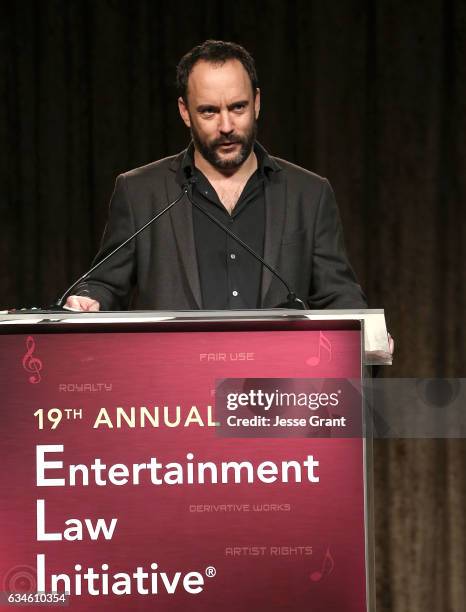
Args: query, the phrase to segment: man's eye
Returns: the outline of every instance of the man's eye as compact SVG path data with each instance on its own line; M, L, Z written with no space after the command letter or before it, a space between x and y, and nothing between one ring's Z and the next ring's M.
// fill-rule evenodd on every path
M201 115L204 116L210 116L214 114L214 109L204 109L201 111Z
M236 111L243 111L246 107L247 106L243 103L239 104L234 105L233 109Z

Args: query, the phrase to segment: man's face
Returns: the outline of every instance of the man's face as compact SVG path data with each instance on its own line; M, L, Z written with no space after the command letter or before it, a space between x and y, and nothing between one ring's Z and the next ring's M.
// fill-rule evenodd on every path
M260 93L258 89L254 97L248 73L238 60L230 60L222 64L214 64L204 61L196 63L189 77L188 86L187 103L180 97L178 101L180 113L185 123L191 130L193 140L197 150L211 165L220 170L233 170L241 166L251 153L256 135L256 124L260 107Z

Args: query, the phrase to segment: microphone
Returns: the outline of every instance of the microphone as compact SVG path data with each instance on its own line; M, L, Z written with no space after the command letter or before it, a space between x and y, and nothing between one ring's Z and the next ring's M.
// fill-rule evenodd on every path
M302 300L297 297L295 292L290 288L288 284L278 272L238 236L234 233L213 215L196 202L194 200L191 193L192 187L197 181L196 177L191 176L185 184L187 186L186 193L188 199L192 206L201 212L206 216L216 225L235 241L239 244L276 277L285 287L288 293L286 301L276 306L276 308L299 309L306 310L306 306Z
M79 284L84 281L96 270L156 221L174 206L186 195L192 206L199 210L223 231L239 244L276 277L283 284L287 291L287 300L276 306L276 308L299 309L305 310L306 306L302 300L297 297L295 293L279 273L238 236L197 203L193 199L190 191L197 180L195 176L191 176L183 183L181 191L177 198L168 204L145 224L109 253L102 259L95 264L75 281L48 310L32 309L36 313L43 312L64 311L63 304L66 299Z
M64 310L63 304L67 297L70 295L74 288L84 281L96 270L104 263L123 248L154 222L156 221L180 201L184 196L188 194L188 186L194 182L195 178L190 178L182 184L182 190L177 198L167 205L158 213L145 224L114 249L82 275L69 287L57 301L53 304L52 309L59 310Z

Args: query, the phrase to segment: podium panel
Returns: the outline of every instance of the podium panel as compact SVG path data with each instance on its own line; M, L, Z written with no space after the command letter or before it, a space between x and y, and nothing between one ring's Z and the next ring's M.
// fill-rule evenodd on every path
M362 427L362 402L357 386L362 370L360 321L237 321L154 322L149 324L11 326L0 335L2 463L0 482L2 497L0 524L0 580L2 593L69 591L67 605L73 610L146 610L181 611L294 610L362 612L368 608L365 461L365 440L348 423Z

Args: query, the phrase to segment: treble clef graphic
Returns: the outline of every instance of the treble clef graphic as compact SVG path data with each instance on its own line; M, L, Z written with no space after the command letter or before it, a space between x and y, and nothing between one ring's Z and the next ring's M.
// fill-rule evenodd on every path
M33 384L38 384L41 380L40 372L42 369L42 361L38 358L33 356L35 348L35 342L32 336L28 336L26 340L26 345L27 351L23 358L22 363L24 369L32 374L29 378L29 382Z

